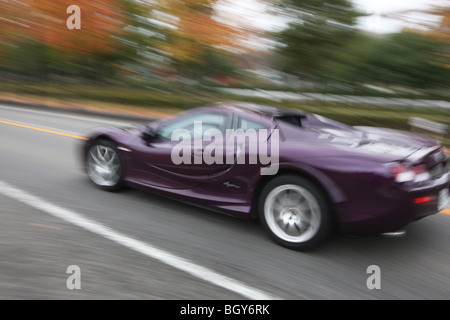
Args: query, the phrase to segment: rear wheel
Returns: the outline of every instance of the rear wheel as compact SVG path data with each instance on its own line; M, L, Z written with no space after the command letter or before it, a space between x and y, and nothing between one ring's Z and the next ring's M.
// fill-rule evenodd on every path
M263 189L258 204L259 216L265 229L275 241L285 247L296 250L307 250L312 248L324 240L329 235L331 222L330 221L329 206L323 194L316 186L308 180L298 176L292 175L278 177L270 181Z
M86 157L86 168L89 177L94 184L106 190L111 191L117 190L121 187L122 183L123 164L117 148L113 142L104 140L100 140L93 142L88 151Z

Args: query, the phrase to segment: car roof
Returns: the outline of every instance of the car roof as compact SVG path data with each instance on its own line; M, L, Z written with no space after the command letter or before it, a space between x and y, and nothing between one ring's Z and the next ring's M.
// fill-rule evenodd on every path
M233 111L235 112L248 114L249 113L257 114L271 118L276 118L286 116L294 116L292 115L302 116L306 114L303 110L288 108L265 105L253 103L244 102L236 101L228 101L215 104L215 107L217 107Z

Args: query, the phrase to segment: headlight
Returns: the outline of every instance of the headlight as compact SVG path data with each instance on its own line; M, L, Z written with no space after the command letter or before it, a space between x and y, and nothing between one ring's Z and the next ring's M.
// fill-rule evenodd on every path
M424 164L413 166L409 166L404 163L395 163L390 166L391 172L395 181L399 183L418 182L422 182L427 181L431 179L431 176L426 167Z

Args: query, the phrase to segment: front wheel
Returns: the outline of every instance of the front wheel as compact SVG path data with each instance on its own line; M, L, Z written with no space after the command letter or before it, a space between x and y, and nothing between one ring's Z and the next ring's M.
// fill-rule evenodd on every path
M122 180L123 164L117 148L113 142L105 140L99 140L93 142L88 151L86 157L86 168L88 176L94 184L103 189L110 191L117 191L121 186Z
M259 216L263 225L266 230L275 241L285 247L296 250L307 250L312 248L324 240L330 233L330 221L329 206L323 194L316 186L308 180L298 176L290 175L286 176L281 176L270 181L264 188L259 199L258 206Z

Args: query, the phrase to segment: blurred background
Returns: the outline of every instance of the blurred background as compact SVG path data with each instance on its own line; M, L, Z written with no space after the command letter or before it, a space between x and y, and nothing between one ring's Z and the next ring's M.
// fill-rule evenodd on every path
M417 116L446 125L450 124L449 100L450 94L450 4L444 0L391 1L359 0L141 0L0 0L0 99L26 99L39 102L112 108L124 110L131 107L170 113L207 103L223 100L244 100L303 108L350 124L375 125L410 129L409 118ZM80 29L68 29L67 22L74 22L72 14L66 11L71 4L80 7ZM442 139L449 145L448 135Z

